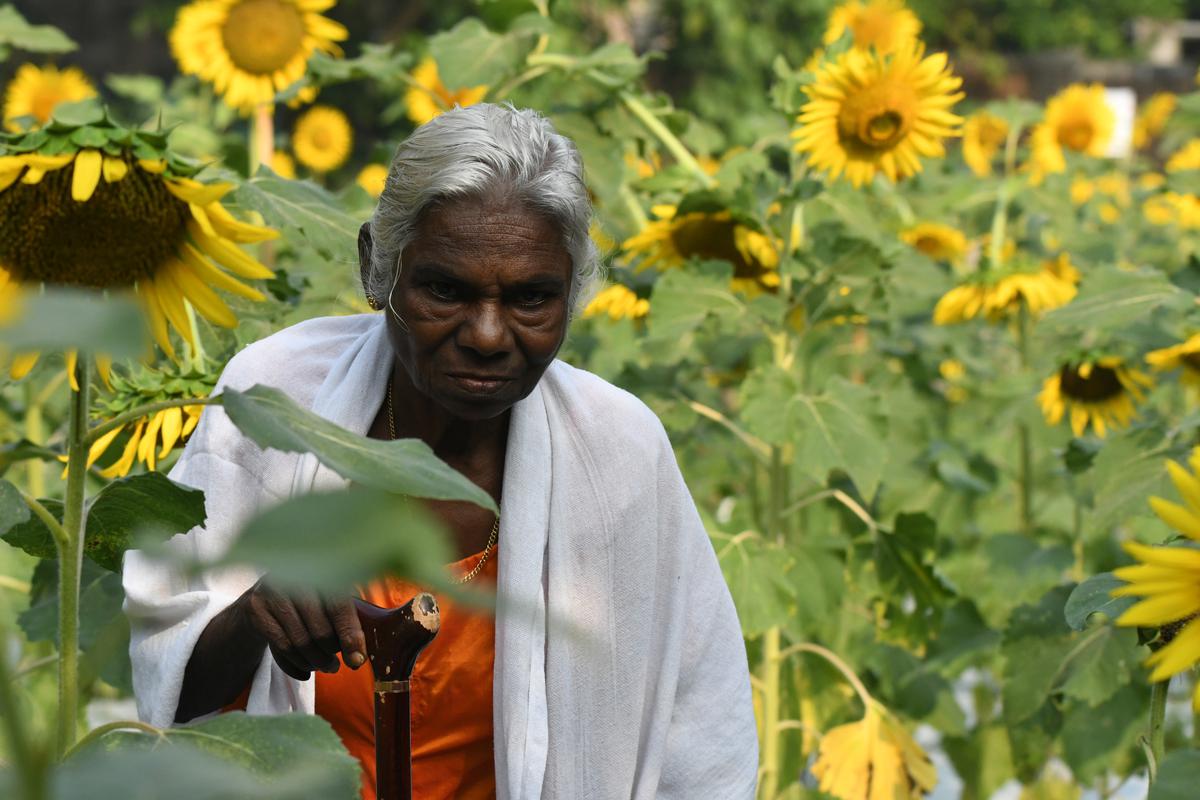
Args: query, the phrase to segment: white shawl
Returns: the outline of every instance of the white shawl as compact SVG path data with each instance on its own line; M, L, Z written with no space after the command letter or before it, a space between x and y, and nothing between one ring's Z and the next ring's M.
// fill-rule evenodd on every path
M756 790L757 742L746 656L735 610L713 551L658 418L635 397L586 372L555 361L531 394L513 408L503 485L494 678L495 768L499 800L610 798L750 799ZM219 385L243 390L257 383L278 387L298 403L350 430L365 434L377 410L393 358L381 315L315 318L253 344L229 362ZM259 577L249 569L228 569L190 580L131 550L124 561L125 610L131 620L133 677L141 719L163 728L172 724L187 661L206 624ZM170 477L206 491L207 525L173 539L170 545L205 559L219 555L252 514L295 493L346 485L312 456L261 450L241 434L219 407L208 408ZM267 651L250 688L249 713L314 712L314 681L297 681L283 674ZM546 620L564 621L571 632Z

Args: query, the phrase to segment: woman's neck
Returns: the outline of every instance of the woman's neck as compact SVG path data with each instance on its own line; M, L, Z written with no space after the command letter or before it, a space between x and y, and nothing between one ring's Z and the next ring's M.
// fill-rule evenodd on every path
M502 453L506 442L511 409L494 418L479 420L464 419L451 414L415 388L406 370L397 362L391 378L392 384L395 431L398 438L417 438L428 444L439 457L450 462L468 460L482 452L494 452L497 447Z

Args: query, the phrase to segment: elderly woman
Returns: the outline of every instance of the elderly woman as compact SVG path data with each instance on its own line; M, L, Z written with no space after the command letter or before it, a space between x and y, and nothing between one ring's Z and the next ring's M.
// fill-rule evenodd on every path
M220 384L241 390L258 383L277 386L300 404L353 431L380 439L417 437L498 501L501 517L468 503L429 503L449 531L460 559L448 568L462 578L495 587L495 619L442 603L442 631L418 661L413 677L413 797L423 800L446 798L753 798L758 748L746 658L735 609L661 423L640 400L555 358L597 268L581 161L572 143L534 112L486 104L450 111L418 129L397 150L377 210L359 234L360 269L368 301L385 313L309 320L249 346L228 364ZM327 719L364 766L364 797L374 797L372 702L363 635L349 599L283 594L271 588L270 577L232 569L190 579L130 552L124 572L135 686L141 717L159 727L193 720L241 702L250 713L316 712ZM171 475L206 492L208 521L171 544L201 558L219 554L253 513L294 494L345 484L311 457L257 448L216 407L207 412ZM363 589L366 598L386 607L404 603L418 588L390 577Z

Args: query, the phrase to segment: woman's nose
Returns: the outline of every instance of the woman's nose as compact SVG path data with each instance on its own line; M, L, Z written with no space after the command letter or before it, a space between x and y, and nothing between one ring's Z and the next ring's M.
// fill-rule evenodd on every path
M460 346L474 351L482 356L488 357L508 352L512 349L512 336L504 317L502 304L498 301L488 299L477 303L468 312L464 323L460 326L457 341Z

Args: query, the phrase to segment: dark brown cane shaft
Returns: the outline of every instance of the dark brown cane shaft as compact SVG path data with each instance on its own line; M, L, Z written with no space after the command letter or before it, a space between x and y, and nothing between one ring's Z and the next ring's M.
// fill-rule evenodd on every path
M374 698L376 751L376 792L378 800L411 800L411 757L409 680L416 661L421 652L435 637L440 626L440 614L435 599L429 593L420 593L398 609L383 609L361 600L354 601L366 639L368 655L375 680Z

